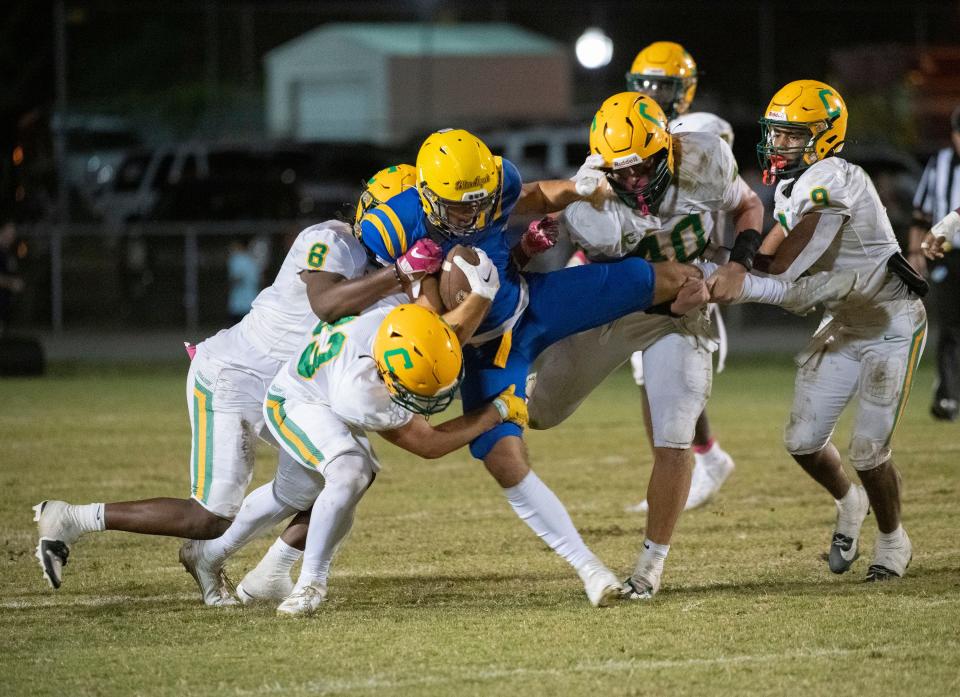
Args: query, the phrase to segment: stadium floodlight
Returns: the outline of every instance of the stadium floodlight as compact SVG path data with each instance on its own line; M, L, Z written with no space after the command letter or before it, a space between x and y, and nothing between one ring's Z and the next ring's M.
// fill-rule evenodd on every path
M595 69L605 66L610 63L613 53L613 40L605 34L601 28L591 27L586 29L576 42L575 47L576 56L581 65L589 69Z

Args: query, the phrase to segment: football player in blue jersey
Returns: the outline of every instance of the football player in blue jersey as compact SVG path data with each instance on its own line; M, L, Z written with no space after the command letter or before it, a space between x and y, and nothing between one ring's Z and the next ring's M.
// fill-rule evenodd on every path
M464 410L486 402L513 385L520 396L524 396L528 370L535 357L549 345L565 337L655 305L680 315L708 299L701 275L694 267L674 262L650 263L637 257L545 273L522 273L505 230L509 216L548 214L582 198L576 181L557 180L522 183L515 164L494 155L480 139L465 130L449 129L431 134L420 148L416 164L417 184L367 212L359 223L361 240L384 266L394 265L398 276L424 256L447 252L458 243L483 249L498 268L501 284L488 314L469 345L464 347L465 375L461 388ZM622 592L618 578L587 548L559 499L530 469L520 426L504 423L471 442L471 450L501 486L512 507L540 538L576 569L594 606L604 604ZM532 224L519 245L527 252L530 240L550 231L556 222L546 219ZM653 186L660 186L662 177L648 177ZM600 188L593 196L612 195Z

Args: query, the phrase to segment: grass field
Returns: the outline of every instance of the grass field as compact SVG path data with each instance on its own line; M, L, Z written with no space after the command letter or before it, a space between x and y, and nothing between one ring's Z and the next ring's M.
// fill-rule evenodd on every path
M357 524L333 569L330 600L315 619L277 619L272 608L206 609L177 561L178 540L111 533L86 537L73 549L61 591L49 590L36 564L31 506L46 497L78 502L119 500L186 493L189 433L183 394L183 365L118 369L59 366L44 380L0 380L0 531L4 543L0 584L0 695L474 695L881 694L939 695L960 694L960 546L957 541L960 451L960 425L939 425L926 415L932 374L925 365L894 444L904 479L905 519L916 553L907 578L890 584L862 584L876 530L870 516L862 544L867 553L846 576L832 576L823 560L834 516L833 503L788 458L779 441L793 389L789 360L738 361L716 379L710 412L716 433L738 467L712 506L685 515L676 534L660 594L650 603L622 603L600 611L589 606L577 577L516 518L491 478L465 453L426 463L379 443L384 470L360 507ZM551 432L529 435L534 467L566 504L589 545L616 571L632 569L644 519L623 513L622 506L642 498L651 461L640 424L638 396L626 372L611 378L569 422ZM271 542L264 537L239 554L230 567L237 580ZM257 482L272 477L273 456L266 446L258 452ZM836 443L846 447L848 427L840 427Z

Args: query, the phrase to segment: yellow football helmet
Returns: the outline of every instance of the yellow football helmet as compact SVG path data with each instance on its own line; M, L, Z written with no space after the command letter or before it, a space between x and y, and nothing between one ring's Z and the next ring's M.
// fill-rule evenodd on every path
M404 164L398 164L380 170L364 184L356 209L354 227L355 234L359 237L359 228L361 220L368 210L377 206L386 201L393 196L416 185L416 170L412 165Z
M373 344L373 355L378 371L394 401L410 411L425 415L437 413L446 409L452 401L463 376L463 364L461 347L454 332L438 314L422 306L404 303L387 314L376 333Z
M672 138L667 129L666 117L657 103L648 96L635 92L621 92L607 99L597 112L591 125L589 138L590 152L602 156L610 185L623 202L645 215L655 211L672 180L674 169Z
M441 232L449 236L458 237L468 235L492 223L502 193L502 163L479 138L462 129L446 129L431 134L422 145L419 151L416 164L417 184L423 209L430 223Z
M697 85L697 70L696 63L687 51L678 42L660 41L650 44L638 53L629 71L626 75L627 89L649 96L660 105L670 121L687 111L694 97Z
M761 142L756 146L765 184L773 184L779 176L794 177L816 162L841 151L846 133L848 115L846 106L838 91L825 83L814 80L797 80L787 84L774 95L761 119Z

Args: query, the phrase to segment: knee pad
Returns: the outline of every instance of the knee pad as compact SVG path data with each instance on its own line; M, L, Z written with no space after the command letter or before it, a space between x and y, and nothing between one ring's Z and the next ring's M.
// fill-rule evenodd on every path
M334 488L345 491L350 498L358 498L369 488L375 477L375 468L369 456L364 453L351 451L337 456L325 464L323 468L323 474L326 488Z
M324 486L324 479L320 472L302 465L294 460L282 450L281 455L273 485L273 494L280 501L286 505L298 511L305 511L310 509Z
M858 471L868 471L876 468L887 462L892 457L892 452L885 442L855 434L851 439L849 455L852 466Z
M828 429L828 425L817 420L811 402L804 400L795 404L784 429L783 442L788 453L792 455L804 455L819 451L828 443L832 434L832 428Z

